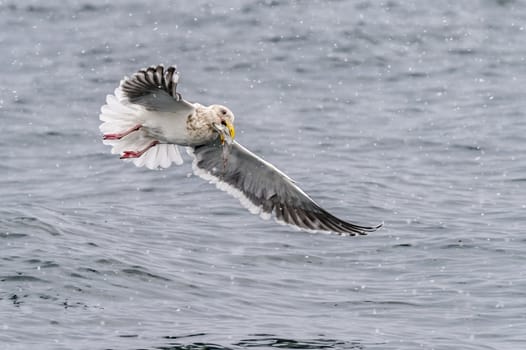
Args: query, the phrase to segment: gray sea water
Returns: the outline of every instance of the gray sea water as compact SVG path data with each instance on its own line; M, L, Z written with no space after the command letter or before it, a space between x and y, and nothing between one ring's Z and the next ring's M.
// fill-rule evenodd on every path
M524 349L526 345L526 118L526 3L516 0L416 1L155 1L28 1L0 0L0 151L0 349ZM237 140L290 175L320 204L338 216L363 224L385 223L385 227L372 235L358 238L306 233L251 215L233 198L191 174L190 164L153 172L121 161L100 142L98 110L122 78L140 68L158 63L177 64L182 73L180 91L190 101L227 104L236 114Z

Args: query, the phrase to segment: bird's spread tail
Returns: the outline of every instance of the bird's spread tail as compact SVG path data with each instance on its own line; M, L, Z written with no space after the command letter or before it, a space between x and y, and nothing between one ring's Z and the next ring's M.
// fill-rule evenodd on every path
M130 160L137 166L145 166L151 169L166 168L170 166L172 162L178 165L182 164L183 160L177 146L173 144L164 144L160 143L142 129L142 124L145 122L148 112L144 107L130 102L128 98L122 93L122 86L126 79L121 82L119 87L115 90L114 95L108 95L106 99L106 104L101 107L100 119L103 123L98 127L103 134L104 144L112 146L112 154L121 154L121 159Z

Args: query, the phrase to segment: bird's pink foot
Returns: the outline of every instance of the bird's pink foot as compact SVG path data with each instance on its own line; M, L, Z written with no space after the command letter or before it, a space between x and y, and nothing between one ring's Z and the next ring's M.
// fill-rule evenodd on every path
M120 158L121 159L138 158L142 155L140 152L130 151L124 151Z
M121 159L139 158L140 157L147 151L151 148L155 146L160 143L159 141L155 140L156 141L152 141L148 146L143 149L139 151L124 151L120 158Z
M137 131L143 126L140 124L138 124L133 127L121 133L104 134L103 137L104 140L119 140L124 137L128 135L133 132Z

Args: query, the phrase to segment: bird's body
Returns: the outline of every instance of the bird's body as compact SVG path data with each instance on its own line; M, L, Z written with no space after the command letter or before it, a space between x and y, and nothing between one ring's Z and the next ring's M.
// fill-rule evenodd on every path
M169 112L154 112L144 111L141 120L142 127L149 136L158 140L162 143L171 144L175 144L183 146L197 146L209 142L218 137L217 133L210 125L213 118L214 111L210 107L206 107L196 103L192 105L196 108L190 114L183 111L175 113Z
M129 78L123 79L113 95L107 95L106 104L101 109L100 119L104 122L99 126L104 135L104 143L113 146L112 153L120 154L122 159L132 160L137 166L145 166L152 169L169 167L172 163L183 164L178 146L185 146L189 154L194 157L192 166L195 174L217 185L217 187L230 193L252 212L267 217L274 215L277 220L304 229L316 231L330 231L346 235L364 234L375 230L381 226L369 227L353 224L337 218L320 207L285 174L271 164L256 156L234 140L234 115L228 108L220 105L204 106L198 103L191 103L185 100L176 91L179 76L175 67L156 66L141 70Z

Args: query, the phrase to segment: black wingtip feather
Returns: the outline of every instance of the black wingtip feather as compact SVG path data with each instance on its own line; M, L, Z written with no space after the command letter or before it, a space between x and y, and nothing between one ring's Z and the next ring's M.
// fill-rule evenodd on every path
M153 93L159 89L160 89L168 93L173 98L178 101L182 98L180 96L176 91L178 80L178 74L176 66L171 66L165 69L163 65L157 65L142 69L135 73L131 78L127 79L122 83L121 88L124 94L132 103L149 94Z
M293 207L276 203L273 210L277 220L282 221L288 224L309 230L318 231L328 231L337 233L343 235L355 236L358 235L366 235L375 231L382 227L383 224L378 225L373 227L369 226L363 226L351 223L340 219L320 207L314 208L311 210ZM272 208L268 210L265 212L272 212Z

